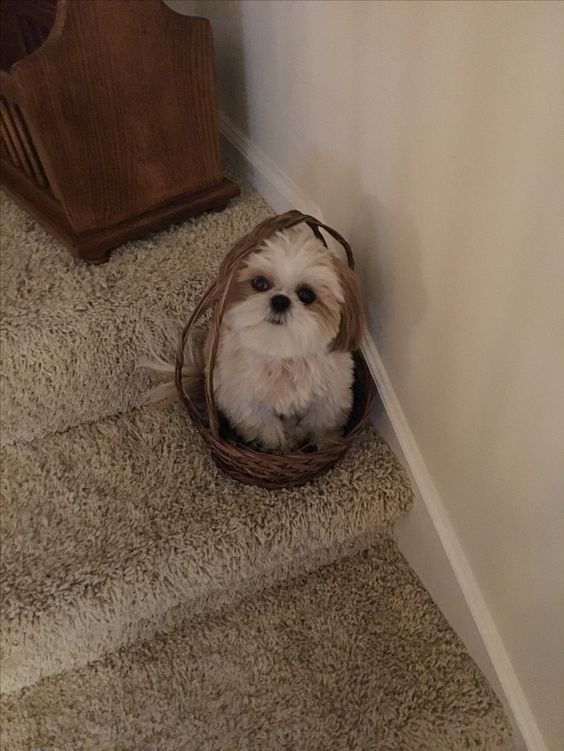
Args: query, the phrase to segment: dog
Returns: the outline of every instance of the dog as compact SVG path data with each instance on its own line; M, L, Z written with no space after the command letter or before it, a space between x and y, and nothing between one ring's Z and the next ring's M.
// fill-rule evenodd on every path
M230 290L220 331L214 371L214 396L219 411L242 441L263 451L285 454L306 447L321 449L341 436L352 407L354 370L353 353L360 345L365 323L356 275L308 230L295 228L275 234L246 259ZM203 402L204 351L207 344L191 341L183 375L184 390L197 402ZM157 388L155 401L170 393L170 385Z

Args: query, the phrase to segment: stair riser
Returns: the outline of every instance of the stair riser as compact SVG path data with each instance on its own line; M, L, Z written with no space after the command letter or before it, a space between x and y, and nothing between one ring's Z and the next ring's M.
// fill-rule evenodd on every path
M144 585L100 597L81 600L71 612L48 618L40 618L27 629L20 641L14 641L13 628L9 630L11 636L2 640L2 670L0 674L0 693L9 694L67 670L81 667L123 647L152 638L156 633L171 633L186 617L232 605L279 582L309 572L367 548L380 537L374 529L357 537L325 547L315 548L315 540L308 536L292 549L276 551L257 550L253 568L248 565L236 571L216 571L224 586L206 591L206 586L185 590L186 581L178 580L173 584L170 570L150 592Z

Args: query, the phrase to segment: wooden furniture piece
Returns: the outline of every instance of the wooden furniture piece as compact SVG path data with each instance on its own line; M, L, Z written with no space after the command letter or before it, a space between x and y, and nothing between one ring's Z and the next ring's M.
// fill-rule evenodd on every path
M239 192L235 183L223 177L220 160L211 28L207 19L177 15L159 0L1 0L0 108L2 184L6 191L82 259L102 260L111 248L127 240L209 209L220 209Z

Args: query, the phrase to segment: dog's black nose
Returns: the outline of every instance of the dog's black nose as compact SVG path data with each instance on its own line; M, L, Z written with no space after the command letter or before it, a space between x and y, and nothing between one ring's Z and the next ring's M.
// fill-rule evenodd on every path
M277 312L283 312L290 307L291 301L286 295L278 294L272 297L270 301L272 309Z

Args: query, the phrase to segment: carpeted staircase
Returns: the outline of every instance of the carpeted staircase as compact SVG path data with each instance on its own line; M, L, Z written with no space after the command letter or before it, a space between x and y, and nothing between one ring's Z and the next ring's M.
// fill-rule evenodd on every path
M393 523L410 509L411 494L404 472L383 440L370 428L335 470L304 488L274 492L238 485L217 471L179 404L163 409L140 406L149 384L146 373L136 365L150 342L158 342L164 320L184 321L230 245L271 211L257 194L245 187L241 196L222 214L211 214L120 249L105 266L87 266L74 261L20 209L2 198L1 317L2 377L2 623L2 748L18 751L279 751L444 751L505 749L510 729L494 693L399 552L393 538Z

